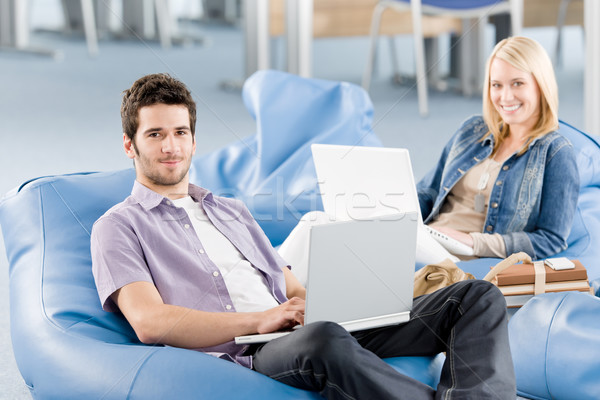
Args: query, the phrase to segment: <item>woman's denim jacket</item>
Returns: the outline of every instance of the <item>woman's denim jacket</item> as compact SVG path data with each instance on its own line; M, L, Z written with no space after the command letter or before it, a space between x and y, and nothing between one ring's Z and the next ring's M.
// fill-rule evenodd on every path
M483 233L500 233L504 239L507 255L523 250L535 259L541 259L555 254L567 248L566 240L569 234L577 203L579 188L579 176L571 143L557 132L553 131L531 143L527 151L521 156L513 155L503 163L490 195ZM437 216L446 197L462 176L474 166L491 155L495 139L491 135L481 140L488 130L481 116L474 116L466 121L446 145L437 166L422 179L417 186L419 200L424 222L429 222Z

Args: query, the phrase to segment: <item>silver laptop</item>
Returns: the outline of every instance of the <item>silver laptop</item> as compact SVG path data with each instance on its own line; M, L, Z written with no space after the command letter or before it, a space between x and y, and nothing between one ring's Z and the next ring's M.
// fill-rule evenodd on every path
M412 168L408 150L400 148L367 147L338 145L312 144L311 148L325 213L333 217L337 220L366 219L370 217L407 212L416 212L421 219L420 210Z
M366 218L394 213L409 212L416 212L419 218L417 261L421 263L435 263L447 258L458 262L458 258L451 254L473 255L473 249L450 237L423 224L410 157L408 149L398 148L368 147L340 145L312 144L311 147L325 213L332 216L337 220L346 220L354 218Z
M310 233L309 262L305 316L305 324L320 321L332 321L338 323L349 331L362 330L407 322L412 305L416 240L417 214L412 212L377 217L370 220L354 220L333 222L329 224L313 226ZM234 338L237 344L262 343L289 333L290 332L277 332L267 334L242 336Z

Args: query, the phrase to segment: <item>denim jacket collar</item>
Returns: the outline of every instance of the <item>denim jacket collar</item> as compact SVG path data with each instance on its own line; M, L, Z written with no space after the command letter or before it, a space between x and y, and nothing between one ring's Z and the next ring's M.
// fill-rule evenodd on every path
M514 154L504 161L489 198L483 233L499 233L503 235L508 254L518 251L525 251L533 257L549 256L565 249L567 238L576 206L579 187L579 175L571 143L557 132L553 131L532 141L523 155ZM437 166L420 181L417 187L423 220L427 223L437 216L447 196L455 185L471 168L490 156L493 150L494 139L491 135L485 136L488 130L482 117L476 116L466 120L445 147Z

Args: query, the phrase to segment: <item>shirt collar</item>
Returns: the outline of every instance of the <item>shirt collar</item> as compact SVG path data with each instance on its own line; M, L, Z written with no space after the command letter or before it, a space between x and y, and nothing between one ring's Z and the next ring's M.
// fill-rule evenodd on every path
M156 207L162 203L169 201L169 199L159 194L135 180L132 190L131 195L144 209L149 210ZM212 205L215 205L213 194L208 190L192 184L189 184L188 189L188 194L197 202L203 203L206 202Z
M540 136L536 137L529 145L528 148L531 149L536 143L537 142L544 138L545 138L552 132L550 132Z
M490 134L482 140L482 144L481 142L482 147L491 146L493 147L495 142L493 135ZM549 135L547 134L537 137L527 146L528 150L532 148L536 143L547 136ZM521 152L522 148L518 150Z
M212 192L204 188L191 184L189 184L188 191L189 195L197 202L202 203L207 203L211 205L215 205L215 203Z

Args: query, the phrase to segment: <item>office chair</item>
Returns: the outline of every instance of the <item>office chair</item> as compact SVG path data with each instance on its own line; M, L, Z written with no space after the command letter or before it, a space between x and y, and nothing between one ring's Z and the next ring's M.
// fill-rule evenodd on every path
M362 85L365 90L369 89L374 63L376 45L381 21L382 13L389 8L399 11L406 11L410 9L412 14L416 69L417 86L420 114L425 117L428 113L427 84L422 16L445 16L459 18L466 20L475 20L476 25L483 19L493 15L504 13L510 13L512 30L512 35L519 35L522 26L523 12L523 0L381 0L376 6L373 13L370 35L370 45L367 66L364 72ZM467 33L464 28L462 37ZM463 71L464 76L470 75ZM463 64L462 68L469 67ZM476 67L481 69L481 64Z

